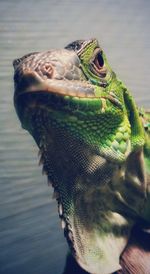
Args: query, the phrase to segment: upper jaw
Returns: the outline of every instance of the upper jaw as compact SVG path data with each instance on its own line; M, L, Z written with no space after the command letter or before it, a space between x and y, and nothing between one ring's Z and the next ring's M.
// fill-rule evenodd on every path
M81 102L81 99L84 99L89 100L94 99L99 101L104 100L108 101L112 104L122 109L122 106L120 102L114 93L110 91L109 93L104 93L104 91L102 88L102 94L100 95L96 95L95 92L95 86L87 81L81 80L82 81L78 80L60 79L62 80L54 79L50 79L48 78L44 79L35 71L31 71L27 70L29 71L24 72L24 74L21 81L20 82L17 86L15 91L14 100L16 108L18 108L18 102L22 102L19 100L24 97L26 94L30 94L31 96L36 94L40 94L40 99L42 95L47 94L50 102L51 98L49 95L51 95L62 98L76 98L78 103L77 104Z
M73 52L64 49L60 51L53 51L49 53L45 53L45 60L42 54L37 54L40 56L32 57L31 55L23 62L19 64L15 68L15 74L14 78L15 82L15 99L22 94L28 92L34 92L38 91L49 92L55 94L64 96L66 95L76 97L74 96L81 97L95 97L93 85L88 82L85 78L84 74L80 68L80 62L78 56ZM37 62L36 58L39 59Z
M99 91L97 95L96 90L96 84L86 78L85 74L81 68L81 64L79 58L75 52L66 49L62 50L56 50L50 51L43 53L30 54L26 57L22 57L20 63L18 61L15 66L15 74L14 78L15 82L15 91L14 100L16 108L18 108L21 101L25 94L30 94L31 96L40 92L40 97L43 94L47 94L50 98L49 94L63 98L68 96L73 98L90 100L92 99L101 100L101 98L111 101L114 105L115 101L114 98L105 92L105 88L99 86ZM100 49L96 49L95 55L91 61L94 65L94 60L95 56ZM106 72L102 70L102 74ZM104 96L100 95L103 93Z
M40 91L47 93L51 93L57 95L63 96L67 96L83 98L95 98L94 88L93 85L85 81L75 80L61 79L62 80L52 78L52 79L46 78L48 79L44 79L35 71L28 71L26 72L25 72L21 82L20 82L16 88L15 93L15 98L20 97L22 94L27 93L34 93Z
M27 108L31 107L38 108L43 105L50 109L57 109L58 111L66 109L70 111L70 114L76 110L84 110L84 112L92 111L96 114L102 112L104 113L107 106L114 106L122 111L122 106L119 100L113 92L107 92L102 88L99 87L101 90L100 94L96 94L95 90L95 86L87 81L83 80L82 77L78 77L79 79L70 80L66 78L61 79L44 77L40 75L37 71L28 70L26 69L21 76L19 82L17 82L15 91L14 100L15 107L19 117L20 117L20 121L24 117Z
M15 98L26 92L34 92L39 91L48 92L59 95L86 98L90 97L93 98L97 97L94 91L96 82L95 83L89 79L91 78L86 76L84 72L79 58L76 52L65 49L61 50L54 50L43 53L36 53L30 54L14 61L15 75L14 74L15 88ZM94 62L97 52L101 50L98 47L93 54L93 56L89 65L93 73L101 75L103 79L102 82L106 82L104 78L107 71L105 67L100 69L97 68Z

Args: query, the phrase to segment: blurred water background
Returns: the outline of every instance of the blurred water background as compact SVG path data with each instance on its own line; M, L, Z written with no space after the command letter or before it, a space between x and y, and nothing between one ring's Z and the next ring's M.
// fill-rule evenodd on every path
M0 274L62 274L65 263L67 248L59 222L56 203L52 198L52 189L48 187L46 177L41 175L41 169L38 165L37 148L31 136L21 128L13 106L13 75L12 60L29 52L47 50L51 48L61 48L73 40L96 37L106 52L109 61L116 72L132 91L138 104L148 108L150 104L150 78L149 74L150 54L150 0L144 0L59 0L32 0L28 1L22 0L0 0Z

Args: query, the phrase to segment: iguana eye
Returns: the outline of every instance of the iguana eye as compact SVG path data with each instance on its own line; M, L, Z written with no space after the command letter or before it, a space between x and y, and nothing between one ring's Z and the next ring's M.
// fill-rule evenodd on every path
M103 57L102 56L100 52L96 55L96 56L94 60L94 63L98 69L101 69L103 67L104 63Z
M102 78L106 77L107 71L106 67L104 65L104 60L102 55L102 51L101 53L100 49L97 48L94 53L94 56L91 61L90 66L92 72L98 76Z

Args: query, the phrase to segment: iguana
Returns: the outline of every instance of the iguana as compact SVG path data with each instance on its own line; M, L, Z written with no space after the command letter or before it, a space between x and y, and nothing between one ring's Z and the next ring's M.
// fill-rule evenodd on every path
M54 195L58 202L59 217L72 253L79 265L88 272L94 274L108 274L121 269L120 256L127 245L131 230L135 223L141 219L149 223L150 219L149 187L150 161L150 114L138 109L132 96L127 88L118 78L110 66L102 49L96 39L78 40L71 43L63 49L44 52L34 52L15 60L13 64L15 71L14 77L15 87L14 104L23 128L29 131L40 149L40 161L43 165L43 171L48 175L48 180L54 188Z

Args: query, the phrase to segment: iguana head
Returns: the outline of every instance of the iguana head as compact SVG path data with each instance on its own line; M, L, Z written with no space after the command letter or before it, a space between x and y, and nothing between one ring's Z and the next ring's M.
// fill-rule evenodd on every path
M30 126L30 121L31 116L27 116L26 101L28 110L32 106L32 110L35 110L39 103L43 105L48 111L52 119L56 120L57 125L66 128L76 138L81 139L88 144L95 146L99 149L101 155L113 161L124 161L131 151L131 146L139 146L143 145L143 133L137 115L136 107L132 98L128 93L126 89L121 82L117 80L115 74L110 67L105 56L96 39L92 39L87 41L78 40L70 44L63 50L55 50L42 53L32 53L14 61L15 73L15 105L23 126L29 130ZM32 101L31 106L29 102Z
M126 244L131 226L131 215L138 211L139 207L137 196L133 197L134 189L133 185L129 194L127 193L131 176L136 186L135 180L139 177L144 180L143 170L140 164L138 176L135 171L135 160L141 164L141 153L144 142L144 132L134 100L124 85L119 81L109 65L104 53L95 38L87 41L81 40L75 41L62 50L52 50L41 53L32 53L14 61L15 73L14 77L15 85L15 94L14 98L15 106L23 127L31 133L40 149L43 167L54 187L59 206L59 213L66 236L76 259L81 266L91 273L102 274L113 272L119 268L119 257ZM130 218L124 217L130 212ZM139 190L137 195L142 195ZM112 256L112 245L114 252Z

